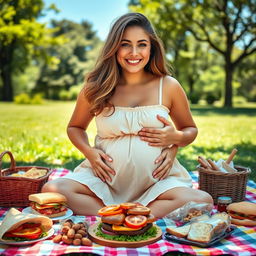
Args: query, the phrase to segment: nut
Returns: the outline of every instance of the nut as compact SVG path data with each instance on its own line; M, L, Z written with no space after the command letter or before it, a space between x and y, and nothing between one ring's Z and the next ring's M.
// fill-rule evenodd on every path
M92 241L88 238L84 238L86 237L82 238L82 245L87 246L92 246Z

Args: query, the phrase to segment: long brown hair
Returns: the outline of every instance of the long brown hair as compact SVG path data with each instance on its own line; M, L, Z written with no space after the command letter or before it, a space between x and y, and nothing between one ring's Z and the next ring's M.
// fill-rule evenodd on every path
M159 39L150 22L145 16L140 13L128 13L117 19L113 25L109 33L104 46L99 56L94 69L87 76L85 83L85 87L84 94L91 106L90 112L94 115L97 115L101 113L105 107L114 107L109 101L115 90L115 88L119 81L121 74L121 68L118 63L116 58L116 54L126 28L132 26L138 26L144 29L144 30L149 36L151 43L151 52L150 59L144 69L148 72L158 76L163 76L169 74L165 59L165 55L161 40Z

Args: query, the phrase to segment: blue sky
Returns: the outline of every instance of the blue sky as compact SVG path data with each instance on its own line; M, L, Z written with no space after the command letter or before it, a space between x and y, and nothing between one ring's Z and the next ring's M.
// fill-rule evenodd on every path
M97 35L103 40L105 40L112 22L118 17L128 12L128 4L129 0L44 0L45 5L47 8L50 4L54 3L58 9L62 10L57 14L52 11L48 11L45 17L40 18L40 22L47 22L51 19L59 20L64 18L78 22L86 20L93 24L93 30L97 31Z

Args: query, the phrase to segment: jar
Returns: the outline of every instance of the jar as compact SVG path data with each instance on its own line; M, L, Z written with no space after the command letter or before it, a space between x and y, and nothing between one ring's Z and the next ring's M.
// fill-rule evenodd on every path
M232 203L232 198L230 197L224 196L220 196L222 197L218 197L217 202L217 210L220 212L226 212L226 209L229 204Z

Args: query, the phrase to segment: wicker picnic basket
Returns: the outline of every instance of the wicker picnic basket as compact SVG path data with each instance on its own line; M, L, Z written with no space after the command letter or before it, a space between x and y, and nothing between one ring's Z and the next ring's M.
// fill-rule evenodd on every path
M250 168L239 166L234 166L239 172L230 173L226 173L219 171L207 169L200 166L198 167L199 175L199 189L207 192L213 197L215 205L217 202L217 198L221 196L227 196L232 198L232 202L239 202L245 200L246 189L248 178L249 173L251 172Z
M51 173L51 169L46 167L32 166L21 166L17 167L13 156L10 151L5 151L0 154L0 207L11 207L15 206L18 207L23 207L28 206L29 202L28 197L31 194L40 192L42 187L47 181ZM31 169L33 167L38 169L42 169L47 170L47 173L43 176L39 178L31 178L11 176L10 175L18 172L19 171L27 171ZM11 167L4 169L2 169L2 159L5 154L8 154L11 160Z

